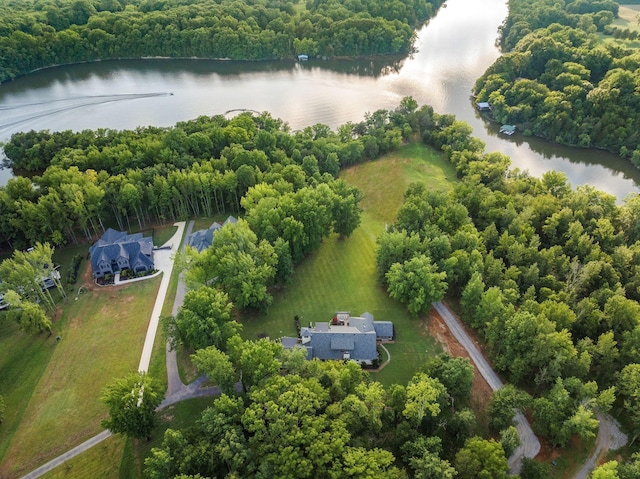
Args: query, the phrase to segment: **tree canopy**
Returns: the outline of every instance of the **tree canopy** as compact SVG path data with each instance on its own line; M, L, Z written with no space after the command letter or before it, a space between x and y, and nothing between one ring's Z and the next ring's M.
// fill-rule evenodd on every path
M477 81L474 89L478 100L490 102L492 117L501 123L517 124L526 133L571 146L604 148L630 160L636 167L640 167L640 153L638 142L638 55L636 50L612 43L601 42L594 33L599 32L612 33L616 29L607 28L618 12L618 4L612 0L561 2L509 0L509 15L501 27L501 44L505 52Z
M359 56L410 52L414 38L414 30L429 18L441 4L442 0L415 0L411 2L371 0L365 2L313 1L294 7L294 3L277 0L267 0L255 2L201 0L186 2L179 0L160 1L140 0L52 0L45 2L15 0L6 5L0 17L0 82L47 66L105 59L160 56L181 58L192 57L222 59L256 60L291 57L298 54L330 56Z
M158 420L155 409L160 405L164 396L159 381L148 374L136 372L130 374L123 378L117 379L103 390L102 399L109 411L109 417L101 423L104 427L115 433L121 433L134 438L148 438L156 425Z

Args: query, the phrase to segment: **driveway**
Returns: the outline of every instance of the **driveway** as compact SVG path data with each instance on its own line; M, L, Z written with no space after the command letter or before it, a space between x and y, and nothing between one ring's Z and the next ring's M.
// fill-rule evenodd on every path
M467 351L479 372L494 391L504 386L503 383L463 328L459 321L443 302L436 302L432 305L440 315L447 326L458 341ZM522 464L523 457L533 458L540 452L540 442L533 432L530 425L524 415L518 413L515 418L516 426L521 440L521 444L512 455L509 459L509 463L511 474L519 474Z

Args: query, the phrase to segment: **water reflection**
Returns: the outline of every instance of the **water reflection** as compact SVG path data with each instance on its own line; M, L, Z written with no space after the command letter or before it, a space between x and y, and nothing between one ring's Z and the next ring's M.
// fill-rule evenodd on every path
M168 126L203 115L213 115L240 109L269 112L287 122L295 130L320 122L334 128L348 121L359 122L367 112L395 108L404 96L411 95L421 104L429 104L440 113L451 113L470 124L474 135L485 141L487 151L501 151L511 157L512 165L538 176L553 168L566 173L573 185L590 183L621 198L630 192L639 190L640 171L614 155L595 150L577 150L518 135L508 138L497 135L497 125L488 122L477 114L470 96L474 82L499 55L495 45L497 30L507 13L506 0L448 0L447 5L418 33L415 53L407 57L378 57L371 59L297 62L293 60L258 62L191 60L137 60L109 61L44 70L0 86L0 108L14 108L2 111L0 122L0 141L6 140L14 131L31 129L74 130L89 128L134 128L141 125ZM5 184L11 172L0 170L0 184ZM42 102L43 107L14 107ZM173 96L153 96L149 94L171 92Z

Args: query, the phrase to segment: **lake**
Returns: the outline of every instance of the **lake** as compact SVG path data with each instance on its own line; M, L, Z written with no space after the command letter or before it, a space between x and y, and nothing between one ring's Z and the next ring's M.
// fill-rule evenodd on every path
M362 60L315 60L299 63L293 60L253 62L195 60L119 60L59 67L40 71L0 86L0 141L6 141L13 132L32 129L73 130L104 128L127 129L143 125L167 126L202 115L212 115L241 110L267 111L288 122L293 130L322 122L334 128L349 121L359 122L367 112L395 108L404 96L411 95L421 104L430 104L438 113L451 113L472 126L474 135L486 142L487 151L499 151L511 156L513 166L540 176L546 171L557 170L566 173L573 185L591 184L622 199L629 193L639 191L640 171L619 157L605 152L564 147L518 134L508 137L498 136L498 125L490 123L479 115L470 96L475 81L500 54L495 45L498 28L508 13L505 0L448 0L446 6L418 32L414 53L407 57L384 57ZM1 170L0 184L5 184L11 176L11 170Z

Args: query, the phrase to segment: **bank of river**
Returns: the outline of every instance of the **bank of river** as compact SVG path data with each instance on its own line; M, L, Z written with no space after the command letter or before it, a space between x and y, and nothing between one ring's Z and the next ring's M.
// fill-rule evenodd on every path
M506 0L448 0L447 5L418 34L415 54L405 58L390 57L364 60L250 62L191 60L141 60L100 62L43 70L0 86L0 141L6 140L16 130L41 129L134 128L140 125L167 126L202 115L212 115L240 109L267 111L287 121L294 130L318 123L324 123L334 128L343 123L360 121L366 113L382 108L394 108L404 96L411 95L421 104L431 104L438 113L452 113L472 126L475 135L485 141L488 151L500 151L510 156L514 166L538 175L552 169L565 172L574 185L589 183L622 199L627 193L639 191L640 171L614 155L598 151L573 149L518 135L506 138L497 135L497 127L482 119L474 109L470 93L475 81L499 55L495 42L498 27L507 15ZM12 173L0 170L0 184L5 184Z

